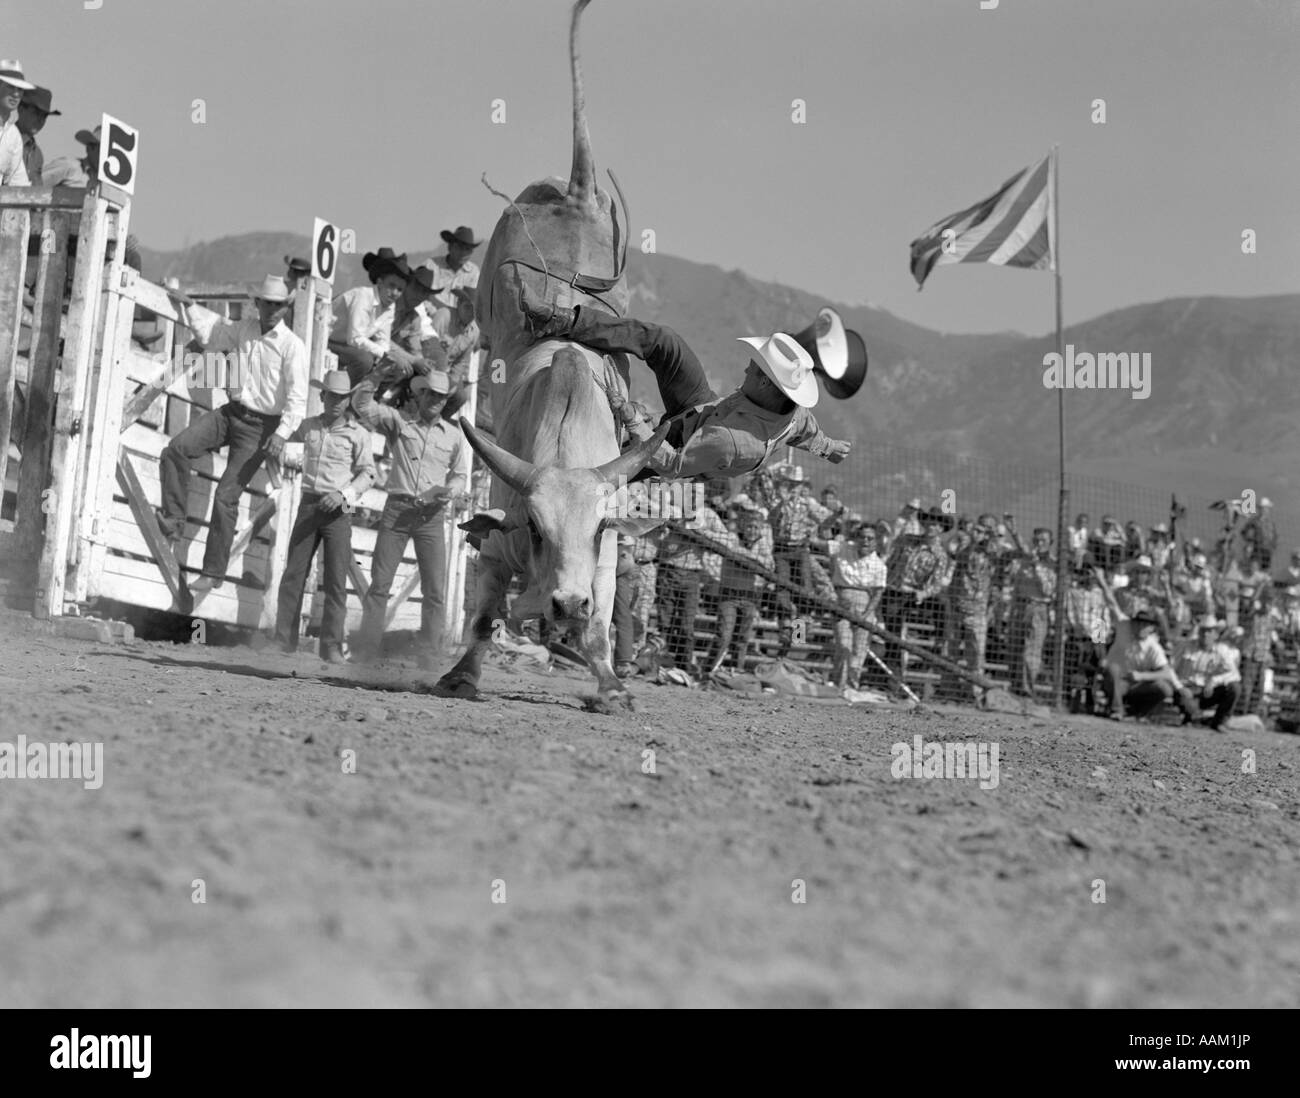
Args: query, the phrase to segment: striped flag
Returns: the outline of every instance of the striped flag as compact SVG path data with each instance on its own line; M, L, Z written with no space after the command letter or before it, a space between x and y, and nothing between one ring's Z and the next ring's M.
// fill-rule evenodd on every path
M988 198L933 225L911 244L911 269L920 289L936 264L984 262L1013 267L1055 270L1054 240L1055 230L1051 207L1054 188L1054 156L1050 155L1017 173Z

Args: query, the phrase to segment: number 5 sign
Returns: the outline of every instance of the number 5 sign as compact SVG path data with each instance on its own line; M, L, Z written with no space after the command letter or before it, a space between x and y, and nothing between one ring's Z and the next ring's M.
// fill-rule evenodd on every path
M105 113L101 120L98 170L98 177L129 194L134 194L139 136L135 128Z
M317 217L314 223L312 257L312 275L332 284L336 272L337 264L339 234L337 226Z

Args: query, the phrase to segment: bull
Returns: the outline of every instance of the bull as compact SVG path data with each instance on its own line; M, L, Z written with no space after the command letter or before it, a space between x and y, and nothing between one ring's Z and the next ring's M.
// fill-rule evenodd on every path
M573 95L573 153L568 181L553 177L528 185L497 221L484 257L475 312L492 351L489 384L496 443L481 434L462 417L459 422L471 446L493 474L492 506L506 517L489 525L477 518L477 531L483 534L477 600L467 652L437 683L440 694L475 697L484 657L496 627L506 619L506 592L516 573L526 576L527 586L508 616L520 620L541 616L560 629L578 628L581 649L596 679L599 693L605 701L626 701L626 692L612 667L609 633L613 607L618 531L642 532L655 522L626 515L624 485L644 467L666 434L666 425L649 441L623 454L607 393L627 394L628 364L624 355L608 359L571 341L534 339L521 306L522 290L561 307L581 306L624 315L630 297L623 272L628 229L625 207L621 225L611 195L598 187L587 122L578 47L579 18L590 0L576 0L571 17L570 54Z

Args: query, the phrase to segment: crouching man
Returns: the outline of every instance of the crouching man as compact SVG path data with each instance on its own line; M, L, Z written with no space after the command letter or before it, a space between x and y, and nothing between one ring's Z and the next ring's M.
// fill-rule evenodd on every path
M290 435L289 443L302 443L301 457L286 448L284 463L287 468L302 468L303 476L301 499L292 531L286 563L278 594L276 641L284 652L297 650L302 603L316 550L323 544L325 600L319 643L320 658L331 663L341 662L345 626L347 574L351 555L351 511L375 478L370 432L355 419L348 404L351 388L347 372L335 369L310 387L322 389L323 412L307 419Z
M1103 676L1109 716L1121 720L1125 712L1136 718L1148 716L1165 703L1181 696L1183 685L1171 666L1158 637L1159 622L1151 610L1142 610L1131 619L1132 637L1126 644L1119 637L1108 654Z
M1238 699L1241 686L1237 652L1219 640L1220 623L1211 619L1198 625L1198 644L1180 657L1178 671L1185 684L1185 692L1180 697L1184 715L1184 724L1199 721L1203 708L1214 708L1214 713L1207 725L1218 732L1231 714Z

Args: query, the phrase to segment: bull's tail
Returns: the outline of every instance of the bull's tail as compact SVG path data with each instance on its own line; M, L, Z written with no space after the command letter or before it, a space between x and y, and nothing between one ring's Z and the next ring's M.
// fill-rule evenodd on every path
M570 199L589 205L594 201L596 188L596 170L585 112L585 97L579 58L578 39L581 13L591 0L577 0L573 9L570 32L570 46L573 93L573 154L567 192Z

